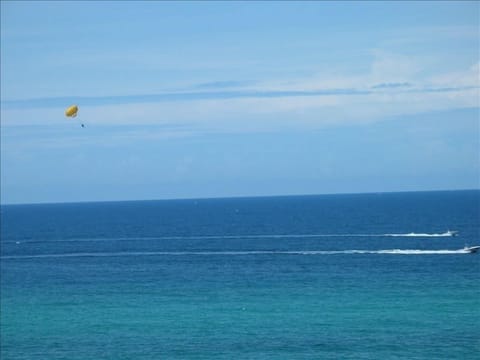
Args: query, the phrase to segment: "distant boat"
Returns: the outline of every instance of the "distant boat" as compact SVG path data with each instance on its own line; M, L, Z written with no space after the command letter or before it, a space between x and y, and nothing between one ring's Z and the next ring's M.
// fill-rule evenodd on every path
M465 246L463 250L469 253L476 253L480 250L480 246L470 246L472 247Z
M448 230L445 234L448 236L456 236L458 235L458 231L454 231Z

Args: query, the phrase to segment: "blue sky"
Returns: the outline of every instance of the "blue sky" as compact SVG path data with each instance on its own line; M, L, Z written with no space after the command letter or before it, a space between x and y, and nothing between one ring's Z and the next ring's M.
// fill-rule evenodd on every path
M22 203L123 200L433 190L480 188L479 70L480 66L479 2L112 2L53 2L1 1L1 203ZM80 115L74 120L64 117L64 108L78 103Z

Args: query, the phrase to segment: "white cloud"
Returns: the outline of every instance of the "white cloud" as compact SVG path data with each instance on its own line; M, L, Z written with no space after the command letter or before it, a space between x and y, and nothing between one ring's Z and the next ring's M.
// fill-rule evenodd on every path
M421 64L410 57L404 55L387 53L380 50L374 50L374 60L371 67L370 81L376 83L382 83L387 81L392 83L399 82L412 81L417 78L422 69Z
M439 74L431 77L426 81L433 86L442 86L447 87L451 86L466 87L480 86L480 61L466 70L460 71L451 72L444 74Z

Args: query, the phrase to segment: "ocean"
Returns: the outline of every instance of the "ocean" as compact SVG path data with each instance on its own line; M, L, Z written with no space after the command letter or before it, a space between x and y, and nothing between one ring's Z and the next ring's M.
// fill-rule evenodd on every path
M480 359L480 254L471 254L462 250L465 245L480 245L480 191L427 192L180 200L22 205L2 205L1 210L1 292L0 313L1 359L414 359ZM459 232L452 237L449 230Z

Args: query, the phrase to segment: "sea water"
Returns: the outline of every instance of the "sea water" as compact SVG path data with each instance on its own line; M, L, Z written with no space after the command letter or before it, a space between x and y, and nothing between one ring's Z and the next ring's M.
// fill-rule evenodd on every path
M478 359L480 352L480 254L469 254L461 249L466 245L480 245L480 191L435 192L153 201L30 205L6 205L1 207L1 359ZM458 231L458 236L450 236L447 230Z

